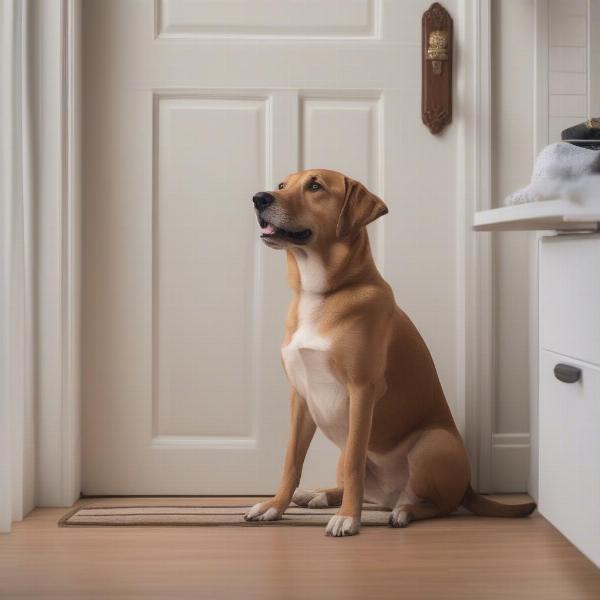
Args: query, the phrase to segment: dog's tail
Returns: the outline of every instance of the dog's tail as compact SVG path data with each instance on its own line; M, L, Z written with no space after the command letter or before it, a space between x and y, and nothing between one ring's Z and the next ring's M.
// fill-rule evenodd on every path
M536 504L532 502L517 504L503 504L490 499L475 492L469 484L469 486L460 504L474 514L479 516L502 517L516 518L529 516L536 508Z

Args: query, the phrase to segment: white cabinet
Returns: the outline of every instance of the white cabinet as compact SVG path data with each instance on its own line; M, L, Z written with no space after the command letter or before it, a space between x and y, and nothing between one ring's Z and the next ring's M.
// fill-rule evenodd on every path
M594 234L541 237L539 252L539 333L540 341L539 378L539 511L575 545L600 567L600 236Z
M573 543L600 567L600 369L587 363L544 350L540 356L539 423L540 464L539 469L539 511ZM556 378L553 371L556 365L563 363L581 369L580 380L574 383L564 383Z
M538 239L538 339L532 341L538 348L537 382L538 398L532 398L538 409L532 411L532 439L538 438L539 512L596 564L600 567L600 232L600 196L587 198L566 198L499 208L477 213L474 218L474 229L478 231L547 230L556 232Z

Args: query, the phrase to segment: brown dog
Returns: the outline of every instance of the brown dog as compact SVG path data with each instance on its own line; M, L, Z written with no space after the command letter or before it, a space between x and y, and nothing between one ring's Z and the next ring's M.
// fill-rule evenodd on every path
M307 507L341 506L327 526L326 533L332 536L354 535L359 532L362 499L390 507L390 525L403 528L411 521L450 514L461 504L477 515L523 517L535 510L535 504L503 505L476 494L470 486L470 469L467 453L444 396L430 353L414 325L396 304L392 290L377 271L371 255L366 225L389 211L383 201L359 183L339 173L327 170L312 170L288 175L275 192L259 192L253 199L264 242L271 248L286 249L290 284L295 294L288 313L282 351L283 362L291 385L291 430L282 480L275 497L252 507L244 517L248 520L279 520L291 501ZM313 492L296 491L305 456L317 426L342 450L337 470L337 487Z

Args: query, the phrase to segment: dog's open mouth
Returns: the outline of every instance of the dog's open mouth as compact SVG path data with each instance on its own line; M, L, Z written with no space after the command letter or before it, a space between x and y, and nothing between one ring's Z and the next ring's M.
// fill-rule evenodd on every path
M311 229L307 229L292 231L277 227L265 220L259 216L258 220L261 230L261 238L266 239L274 238L285 239L297 243L302 243L307 241L311 237L312 233Z

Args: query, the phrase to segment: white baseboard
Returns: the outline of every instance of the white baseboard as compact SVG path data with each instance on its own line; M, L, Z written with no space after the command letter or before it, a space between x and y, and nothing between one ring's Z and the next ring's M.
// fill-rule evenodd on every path
M528 483L530 463L530 434L497 433L492 435L491 481L493 493L509 493L526 492L528 488Z

